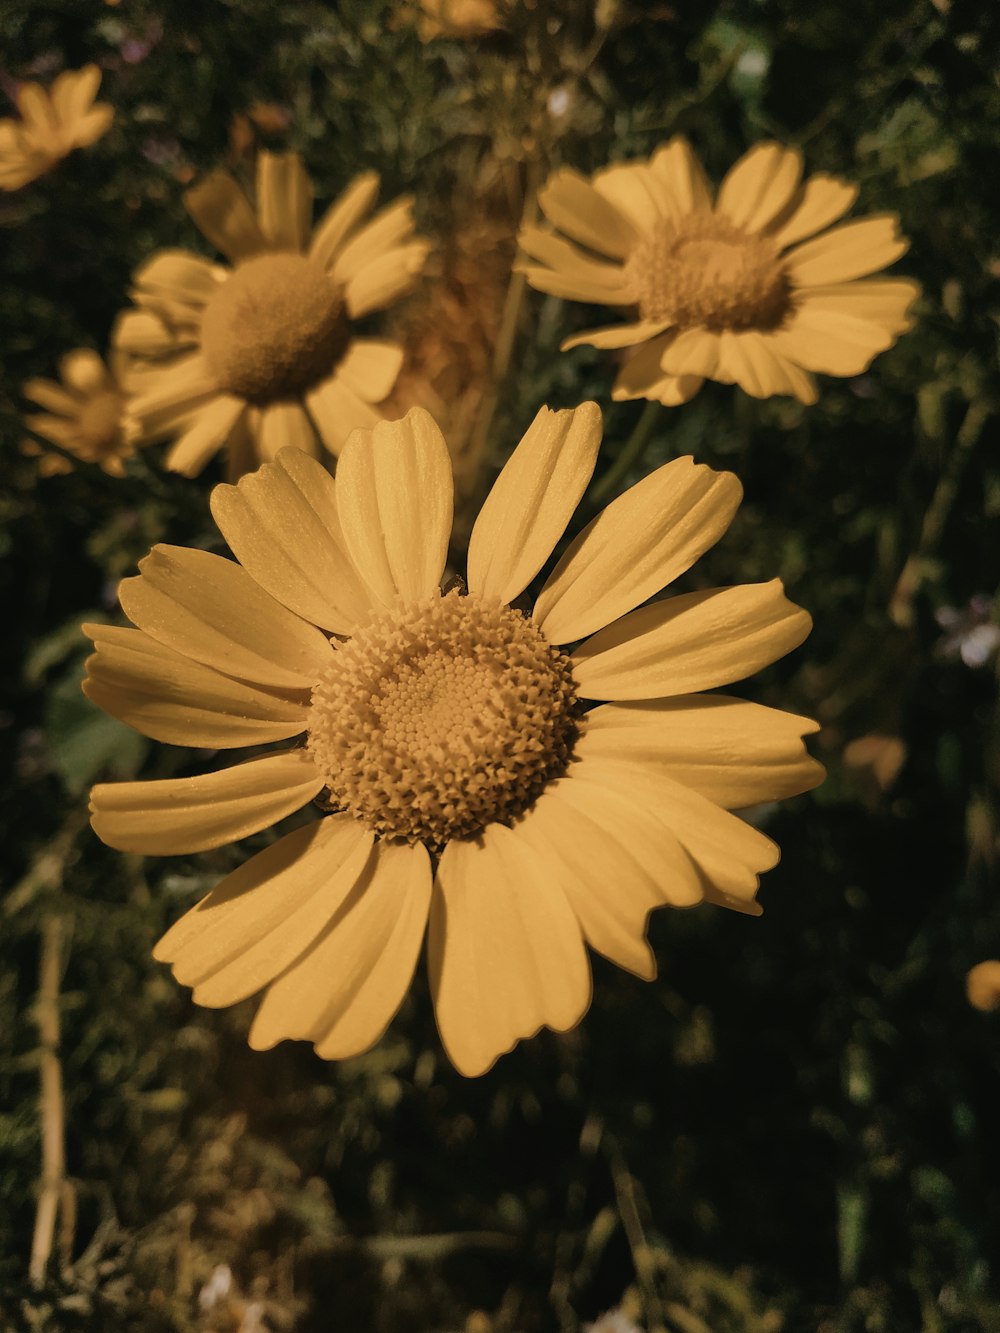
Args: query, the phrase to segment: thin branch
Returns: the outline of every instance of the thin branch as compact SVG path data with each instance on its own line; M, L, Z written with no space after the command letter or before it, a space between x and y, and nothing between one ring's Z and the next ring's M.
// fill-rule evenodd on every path
M53 1247L57 1220L66 1187L65 1156L65 1118L61 1062L59 1056L60 1034L60 987L62 970L65 918L52 912L43 921L40 954L39 991L35 1009L35 1017L39 1032L40 1104L42 1163L40 1189L30 1256L29 1277L35 1287L43 1286ZM63 1252L69 1248L65 1235L60 1238Z

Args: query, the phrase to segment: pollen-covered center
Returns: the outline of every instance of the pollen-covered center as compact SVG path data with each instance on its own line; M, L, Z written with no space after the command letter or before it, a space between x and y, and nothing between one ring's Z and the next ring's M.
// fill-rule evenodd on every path
M201 320L201 349L222 390L259 405L300 395L328 373L344 351L350 333L341 297L335 284L319 266L298 253L278 252L255 256L239 264L208 301Z
M530 806L549 781L565 772L578 730L575 689L568 657L552 647L528 619L514 610L453 591L379 616L337 648L334 660L313 690L307 745L312 758L327 780L330 804L351 813L381 835L439 848L450 839L471 836L491 822L507 822Z
M766 238L747 234L724 219L708 214L695 214L677 221L663 222L637 245L627 261L625 272L644 320L668 320L679 328L702 326L717 332L726 329L771 329L780 325L791 307L791 289L776 247Z

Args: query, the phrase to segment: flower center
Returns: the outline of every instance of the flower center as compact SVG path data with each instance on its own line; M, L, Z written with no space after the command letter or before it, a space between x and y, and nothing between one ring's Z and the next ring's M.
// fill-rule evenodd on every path
M311 757L325 775L332 804L351 813L384 837L420 841L437 850L452 838L470 837L491 822L508 822L530 806L550 780L565 772L579 728L576 690L568 657L552 647L527 618L514 610L453 591L384 613L338 647L333 662L313 690L307 744Z
M349 335L346 315L336 286L318 266L300 254L281 252L258 255L240 263L209 300L202 316L201 335L202 350L222 390L258 404L296 397L326 375L345 350Z
M120 441L122 398L119 393L111 389L96 392L80 407L77 419L77 429L81 456L90 461L97 461L115 451Z
M726 329L770 329L779 326L791 307L791 290L776 247L766 238L749 235L720 217L695 213L676 222L664 222L640 241L628 259L625 272L644 320L668 320L679 328L702 326L715 331Z

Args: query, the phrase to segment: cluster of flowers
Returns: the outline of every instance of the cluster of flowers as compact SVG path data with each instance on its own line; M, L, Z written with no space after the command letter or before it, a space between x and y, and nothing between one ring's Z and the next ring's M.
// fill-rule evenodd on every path
M226 262L174 249L153 255L136 273L132 307L117 320L110 366L88 350L64 358L61 384L35 380L25 392L50 414L29 419L36 433L114 473L135 446L169 439L168 467L194 477L224 444L232 479L212 492L212 512L235 558L158 545L119 590L131 628L95 624L85 692L100 707L159 742L216 749L254 747L254 757L208 776L98 785L92 793L93 827L108 845L142 855L193 853L252 835L315 801L322 814L255 854L170 929L155 950L203 1005L229 1005L264 989L249 1040L264 1049L284 1038L307 1039L327 1059L360 1053L379 1039L404 999L425 937L435 1011L444 1046L459 1071L475 1076L543 1024L562 1032L579 1022L591 999L588 946L643 979L656 974L645 926L652 908L710 902L755 915L759 875L778 860L774 843L731 811L809 790L823 774L802 743L812 721L711 691L746 677L803 642L810 618L786 599L779 580L653 599L724 534L742 498L738 479L683 457L658 468L599 512L560 556L528 616L513 605L547 564L590 484L603 428L597 404L539 413L496 480L472 531L464 580L447 567L453 512L452 460L436 421L419 407L393 422L379 412L402 366L402 347L357 333L354 322L391 304L417 282L430 247L414 233L411 200L398 200L369 220L379 181L371 172L356 179L313 228L313 189L297 154L260 153L252 202L231 176L216 171L184 195L189 214ZM613 397L681 405L710 377L760 398L780 393L815 402L815 374L857 375L906 328L917 284L871 276L906 250L891 214L837 226L858 191L826 174L804 179L800 152L771 143L756 145L730 170L715 197L687 141L675 137L649 157L584 176L564 168L549 178L538 199L551 228L523 228L521 269L540 292L626 311L629 320L567 340L626 352Z

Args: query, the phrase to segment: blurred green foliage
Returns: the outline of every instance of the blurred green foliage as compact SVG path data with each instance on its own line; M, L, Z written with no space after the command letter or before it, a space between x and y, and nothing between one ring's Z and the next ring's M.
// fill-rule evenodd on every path
M7 83L97 61L118 118L106 138L0 204L2 705L4 896L0 903L0 1323L4 1330L385 1330L572 1330L623 1300L641 1327L678 1333L989 1330L1000 1326L997 1277L999 1021L967 1006L964 972L1000 951L996 880L998 752L996 661L968 666L935 614L998 590L998 365L1000 10L973 0L600 2L546 0L515 7L505 30L479 40L420 43L405 12L384 0L47 2L8 1L0 13L0 49ZM244 1045L249 1009L199 1011L149 955L159 931L247 853L245 848L146 863L104 849L85 827L82 792L94 777L196 771L208 756L145 745L80 698L81 620L115 616L114 584L156 540L217 546L207 507L208 484L162 474L152 451L118 481L90 468L42 481L20 451L19 386L75 345L103 346L134 266L158 246L202 246L179 201L190 172L239 157L247 130L261 145L301 149L323 200L367 166L382 172L384 197L413 190L423 231L445 241L472 193L519 199L532 162L591 170L687 132L715 179L759 137L801 144L808 166L860 182L859 212L897 210L913 248L898 268L924 282L917 328L856 381L824 381L818 406L752 400L718 384L662 418L627 481L682 452L739 472L748 498L730 533L686 581L691 588L781 576L817 625L804 648L745 687L749 696L820 718L827 785L756 818L783 847L783 864L765 879L760 921L708 909L656 914L651 929L663 976L649 986L596 961L594 1007L577 1033L528 1041L480 1081L463 1081L442 1059L422 978L386 1038L369 1056L330 1067L299 1044L256 1055ZM498 465L538 408L596 398L606 410L605 469L639 420L642 404L608 405L615 368L608 353L557 346L594 313L528 292L488 445ZM27 1281L41 1157L35 998L44 921L64 923L60 1004L69 1190L44 1282ZM844 756L848 743L872 734L898 738L906 758L893 781Z

